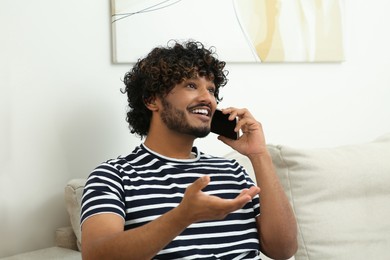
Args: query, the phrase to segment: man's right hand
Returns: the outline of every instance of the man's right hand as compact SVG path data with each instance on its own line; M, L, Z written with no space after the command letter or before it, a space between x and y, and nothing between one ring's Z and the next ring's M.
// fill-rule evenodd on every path
M190 224L202 221L211 220L217 220L224 219L228 214L244 207L248 202L252 200L254 196L260 192L260 187L253 186L249 189L243 190L235 199L223 199L213 195L209 195L202 191L210 182L210 176L203 176L187 187L183 199L178 207L184 219Z

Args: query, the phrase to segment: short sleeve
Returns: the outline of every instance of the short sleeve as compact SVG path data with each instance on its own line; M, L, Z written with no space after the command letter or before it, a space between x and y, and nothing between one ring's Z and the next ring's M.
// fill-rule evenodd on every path
M81 225L88 218L97 214L108 213L116 214L125 219L125 213L124 192L121 175L120 176L119 170L109 163L103 163L94 170L89 176L85 185L81 205Z

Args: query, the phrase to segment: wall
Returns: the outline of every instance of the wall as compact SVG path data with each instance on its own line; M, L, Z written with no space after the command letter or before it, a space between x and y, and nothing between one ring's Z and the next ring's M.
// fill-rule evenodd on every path
M115 65L111 64L110 21L110 10L109 1L0 0L0 242L0 257L53 245L55 228L69 224L63 201L63 188L70 178L85 177L101 161L130 151L140 140L129 134L125 120L125 97L118 91L122 87L121 78L131 65ZM347 53L346 62L337 64L228 64L230 82L223 91L224 99L220 106L248 107L264 126L268 142L304 147L329 146L368 141L383 133L390 131L390 50L390 36L388 32L390 2L381 0L366 1L360 0L346 1L346 47ZM197 145L207 152L221 155L229 151L211 135L204 140L198 140Z

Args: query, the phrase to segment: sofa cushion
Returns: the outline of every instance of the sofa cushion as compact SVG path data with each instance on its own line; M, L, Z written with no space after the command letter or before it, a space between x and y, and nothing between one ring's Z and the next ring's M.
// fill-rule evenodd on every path
M41 260L52 259L73 260L80 260L82 259L81 254L80 252L73 250L65 248L59 247L48 247L50 248L41 249L29 252L23 253L8 257L1 258L1 260Z
M331 148L315 149L299 149L282 146L274 146L270 148L276 168L292 204L297 217L299 231L299 249L296 255L296 259L384 259L390 247L390 153L390 134L386 134L372 142Z
M66 207L70 217L70 221L74 232L77 239L77 246L80 252L81 250L81 232L80 223L81 205L81 201L83 193L84 186L86 182L86 179L73 179L68 182L65 188L65 197Z
M79 250L78 247L77 239L74 232L73 227L69 226L65 227L63 227L57 228L57 229L55 233L56 237L56 246L58 247L70 249L78 251Z
M299 249L294 259L384 259L389 256L390 240L390 133L371 142L330 148L302 149L279 145L268 145L278 175L295 213L298 224L298 235ZM249 162L244 156L238 156L241 162L251 169Z

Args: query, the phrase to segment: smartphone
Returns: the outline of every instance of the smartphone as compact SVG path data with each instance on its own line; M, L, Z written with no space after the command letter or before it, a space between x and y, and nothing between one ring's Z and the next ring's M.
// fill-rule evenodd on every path
M228 120L229 114L223 114L221 110L217 109L214 114L212 119L211 126L211 132L236 140L238 139L239 135L238 133L234 131L234 127L235 128L237 123L237 119L232 120Z

